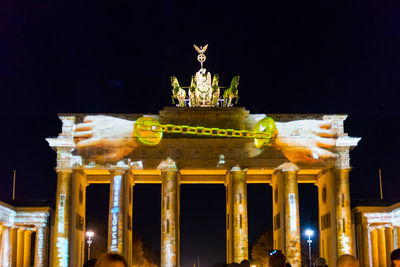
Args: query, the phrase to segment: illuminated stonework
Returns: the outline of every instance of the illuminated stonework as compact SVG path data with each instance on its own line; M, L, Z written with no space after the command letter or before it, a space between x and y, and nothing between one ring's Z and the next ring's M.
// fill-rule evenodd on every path
M161 267L178 267L180 263L179 200L181 184L224 184L226 188L226 203L227 263L238 262L248 258L247 183L270 184L273 188L274 248L282 249L294 266L300 266L300 225L298 183L313 183L318 186L319 196L320 250L328 261L328 266L334 266L337 256L343 253L353 253L353 238L351 226L349 186L350 150L355 147L360 139L351 137L344 132L343 125L346 115L267 114L276 123L277 135L273 142L255 147L254 138L241 138L244 133L249 137L257 124L266 114L253 114L241 107L220 108L208 107L166 107L157 114L125 114L88 117L84 114L69 114L59 116L63 124L62 131L57 138L47 138L48 143L57 153L57 169L58 175L54 234L51 251L52 267L64 266L73 267L82 265L83 246L78 245L84 238L86 186L95 183L110 184L108 249L123 254L129 263L132 258L132 189L135 184L155 183L161 185ZM310 137L308 127L328 124L337 132L336 147L332 148L337 157L325 162L316 153L312 153L301 145L305 140L312 143L317 137ZM104 146L78 150L73 135L86 119L98 123L113 122L122 127L114 128L110 125L101 125ZM169 127L159 142L150 142L146 145L139 143L133 130L136 121L144 116ZM288 148L305 154L308 160L313 159L312 164L303 164L287 153ZM123 142L123 146L111 146L115 140ZM394 232L393 239L398 241L400 236ZM201 136L191 129L201 130Z
M350 168L340 168L336 173L336 184L338 189L336 193L336 221L337 241L337 245L338 255L348 254L352 254L352 240L351 217L350 203L349 180L349 174Z
M277 249L281 249L286 252L286 256L291 265L297 267L301 267L300 238L300 224L299 209L298 186L298 179L297 174L299 170L299 167L292 163L284 163L276 168L274 172L279 172L279 175L276 174L273 187L277 188L277 184L281 184L280 191L278 188L278 200L281 205L277 206L274 205L274 214L279 214L279 217L282 217L283 227L284 231L280 232L274 232L282 242L281 246L275 245Z
M12 226L14 224L14 220L17 212L12 209L5 206L0 206L0 222L3 222L4 225Z
M43 267L48 266L48 250L49 236L46 234L49 230L49 218L52 212L49 208L42 207L38 208L32 207L13 207L3 202L0 202L0 266L8 267L9 266L30 266L31 260L31 251L34 250L34 267ZM30 247L32 243L31 238L33 233L35 233L36 238L34 242L34 247Z
M241 169L239 166L234 166L227 175L226 189L227 199L227 232L227 263L240 263L241 261L249 258L248 253L248 228L247 205L247 192L246 171Z
M361 266L371 267L378 266L387 266L390 262L390 252L394 249L400 248L400 202L390 206L359 206L353 209L352 211L356 219L355 224L357 235L361 237L357 239L356 249L361 262Z
M168 159L161 167L162 183L161 227L161 266L166 267L180 267L179 247L180 245L179 238L180 235L179 230L179 212L180 208L179 179L179 174L175 164L172 160Z
M120 207L120 193L122 180L122 176L120 175L116 175L113 179L111 199L110 201L111 211L110 210L111 216L111 244L109 248L109 251L114 252L123 252L119 248L120 245L121 247L122 239L121 234L117 233L122 230L119 223L121 220L118 215L119 215Z
M133 181L131 173L126 170L130 167L121 163L119 163L109 169L111 173L110 186L109 222L108 225L108 252L118 253L124 255L129 265L131 265L132 253L132 200L133 196L132 193Z

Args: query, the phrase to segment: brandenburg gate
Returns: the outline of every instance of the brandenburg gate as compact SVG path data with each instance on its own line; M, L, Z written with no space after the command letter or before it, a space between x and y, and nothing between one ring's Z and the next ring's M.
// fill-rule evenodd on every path
M57 170L58 175L54 235L51 244L51 267L82 266L84 262L86 187L92 184L110 184L110 193L108 231L108 251L122 253L131 265L132 260L133 202L133 192L134 184L161 184L161 267L180 267L180 184L224 184L226 188L226 263L240 262L249 258L247 208L247 183L268 184L274 189L271 202L258 205L273 205L273 248L283 250L292 266L301 266L299 200L298 183L310 183L318 186L318 204L314 208L319 215L320 256L326 258L329 266L334 266L337 256L343 254L353 254L355 245L351 224L349 181L350 166L349 161L350 150L356 146L360 138L348 137L342 125L347 115L297 114L268 114L277 127L266 146L255 146L254 129L259 126L263 132L267 126L261 126L257 123L265 118L266 114L252 114L243 107L165 107L159 114L145 115L152 122L167 126L149 126L146 133L160 129L164 132L161 140L153 143L154 136L143 142L135 141L126 146L128 136L115 134L122 132L127 124L133 127L144 114L113 114L107 115L61 114L62 131L57 138L47 138L48 143L57 153ZM147 137L136 128L134 135L138 139ZM121 143L121 147L115 147L115 141ZM99 134L95 139L94 132Z

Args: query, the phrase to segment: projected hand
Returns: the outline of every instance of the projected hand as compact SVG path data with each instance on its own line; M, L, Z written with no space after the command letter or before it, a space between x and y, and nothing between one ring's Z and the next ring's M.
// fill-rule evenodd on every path
M138 145L136 138L133 137L133 129L134 121L131 121L113 117L100 115L94 116L86 116L83 123L76 124L74 135L74 140L80 153L84 155L85 157L100 163L111 162L116 162L134 150Z
M336 133L331 128L331 122L320 120L297 120L299 121L294 121L282 123L276 122L276 127L278 131L278 134L275 139L274 146L284 154L290 161L295 162L314 163L325 160L338 158L336 154L326 149L335 147L336 143Z

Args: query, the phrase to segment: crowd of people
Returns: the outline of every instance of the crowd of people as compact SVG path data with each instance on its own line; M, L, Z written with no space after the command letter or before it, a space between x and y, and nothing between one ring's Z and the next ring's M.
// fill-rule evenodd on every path
M94 259L89 260L85 263L83 267L128 267L127 263L123 256L115 253L108 253L101 256L98 260ZM276 251L271 256L270 254L268 261L269 267L291 267L290 263L287 260L284 254L280 251ZM347 254L338 257L336 267L359 267L359 262L354 256ZM392 267L400 267L400 249L395 249L397 250L392 251L390 258ZM325 260L322 258L318 258L313 266L320 267L328 267ZM250 267L250 263L248 260L244 260L239 264L229 264L226 266L230 267L237 266Z
M108 253L103 255L98 259L92 259L87 261L83 266L84 267L128 267L127 261L125 259L122 255L114 253Z

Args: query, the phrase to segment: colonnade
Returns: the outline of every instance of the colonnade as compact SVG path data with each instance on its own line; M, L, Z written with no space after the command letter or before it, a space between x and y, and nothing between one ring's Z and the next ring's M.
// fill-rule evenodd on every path
M390 261L390 254L396 246L397 249L399 244L394 244L393 233L393 227L390 225L379 225L377 226L373 226L368 229L370 240L369 242L372 261L372 266L382 267L386 267L391 266Z
M58 171L57 200L53 252L53 266L80 266L84 264L86 187L89 183L85 172L81 169ZM333 265L338 255L345 254L353 254L348 174L350 169L339 169L333 168L321 171L310 181L318 186L319 196L318 212L320 216L320 246L321 256L327 259L329 265ZM299 169L294 163L286 163L272 170L270 184L273 189L273 207L274 249L278 249L284 252L292 266L297 267L301 266L299 201L298 190L298 175ZM132 260L132 210L133 188L135 179L129 166L115 166L108 169L110 186L109 222L108 235L108 251L117 252L125 256L130 265ZM226 196L226 255L227 263L239 262L249 258L247 208L247 169L236 166L226 172L225 178ZM181 173L173 160L167 159L159 165L161 187L161 267L180 267L180 227L179 223L180 209L180 195Z
M46 212L24 211L14 211L9 209L9 210L10 214L14 214L12 221L3 221L0 225L0 266L11 267L28 267L32 266L39 267L43 267L48 266L48 253L49 229L47 223L47 217L50 215ZM9 208L1 207L3 211ZM34 208L24 208L27 209L36 209Z
M366 223L363 227L363 231L367 237L367 246L364 246L363 256L363 260L364 266L385 267L391 267L390 256L391 252L395 249L400 248L400 242L399 238L400 232L400 226L394 226L390 224L374 224L366 225Z
M357 237L357 252L361 266L370 267L391 267L390 255L393 250L400 248L400 203L397 203L390 206L376 206L372 205L368 206L358 206L353 209L353 213L355 217L355 229Z

